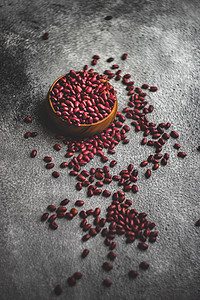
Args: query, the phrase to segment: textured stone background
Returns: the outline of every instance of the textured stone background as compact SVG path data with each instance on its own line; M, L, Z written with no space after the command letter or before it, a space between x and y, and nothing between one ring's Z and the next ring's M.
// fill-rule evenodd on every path
M200 290L198 286L200 277L199 268L199 229L193 225L200 216L199 201L199 158L200 154L196 149L199 143L199 70L200 2L196 0L161 1L157 0L75 1L54 0L44 1L7 1L0 4L0 33L1 41L0 60L1 70L1 167L2 187L0 207L1 214L0 223L1 232L0 271L0 300L43 300L56 299L52 289L58 283L62 284L64 291L60 299L89 300L141 300L145 299L180 300L200 300ZM177 151L173 149L174 139L168 142L165 149L170 153L169 165L155 172L149 181L144 179L144 170L140 170L137 195L128 195L137 210L148 212L149 219L157 224L159 238L145 253L138 251L135 245L126 245L123 237L119 239L116 251L118 255L110 274L105 274L101 267L107 253L101 235L88 241L86 246L91 250L87 259L81 261L80 254L86 245L81 242L82 234L77 216L71 223L61 219L57 232L50 231L47 225L41 223L40 218L49 203L58 205L60 201L67 197L72 200L69 209L77 199L85 199L85 208L101 206L103 216L110 200L102 197L87 198L85 189L78 193L74 191L75 180L67 175L68 170L61 170L61 175L56 181L45 168L42 158L46 155L51 155L56 165L55 170L64 159L65 147L58 153L51 147L56 143L55 134L46 127L44 120L43 101L52 82L58 77L71 69L80 70L84 64L89 64L93 54L99 54L102 58L96 69L99 73L108 68L106 58L113 56L125 72L130 72L137 86L146 83L159 86L159 91L149 96L150 103L156 107L150 117L150 121L171 121L173 129L180 133L179 142L188 155L184 160L177 158ZM141 133L135 134L133 130L129 133L130 143L124 146L118 145L114 158L119 161L113 174L134 161L135 167L151 153L149 147L140 147ZM136 281L129 281L127 274L130 269L138 269L138 264L142 259L150 263L150 270L141 272ZM121 83L114 83L118 93L119 111L126 105L128 99ZM85 274L75 287L71 288L66 284L67 277L77 270ZM29 130L39 132L39 136L34 139L25 140L22 135ZM101 283L104 277L108 277L114 282L110 289L104 288ZM23 117L31 115L34 121L31 125L23 124ZM100 159L96 157L87 167L100 166ZM30 151L35 148L39 151L36 159L30 159ZM123 63L119 57L125 52L129 54L128 60ZM40 37L47 31L51 34L49 40L45 41ZM113 21L104 21L106 15L113 15ZM113 192L117 187L113 182L110 188Z

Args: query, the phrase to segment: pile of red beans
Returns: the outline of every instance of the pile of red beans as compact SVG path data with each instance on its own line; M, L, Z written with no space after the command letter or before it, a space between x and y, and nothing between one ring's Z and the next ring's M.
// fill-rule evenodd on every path
M105 216L101 216L101 209L97 207L86 210L80 208L85 205L83 200L77 200L71 208L67 209L69 199L63 199L58 207L53 204L48 205L46 212L41 216L41 221L46 222L53 231L58 228L57 219L64 219L71 221L76 217L80 217L80 227L83 233L82 242L86 242L99 234L104 238L104 244L108 248L107 261L103 262L102 269L107 273L114 268L112 264L117 256L114 251L116 244L115 239L116 235L125 235L127 244L131 244L138 240L137 247L142 251L148 250L149 243L154 243L158 235L158 231L154 231L155 223L148 220L145 212L138 212L132 205L132 200L126 198L126 193L138 193L137 183L138 169L134 167L133 163L124 168L117 174L112 174L117 161L112 159L109 164L87 170L83 169L96 156L100 157L101 163L105 165L109 160L108 155L114 155L116 146L120 143L128 145L131 128L138 134L142 134L141 145L152 148L152 154L139 164L142 169L146 168L144 175L148 180L152 174L151 170L155 171L161 166L166 166L169 158L169 153L163 153L163 149L169 138L178 139L180 135L173 130L168 134L167 130L172 126L169 122L156 124L149 121L148 115L155 109L146 99L147 91L152 92L157 91L157 87L144 84L140 87L135 87L130 74L121 75L122 72L117 64L113 64L110 70L105 70L104 75L95 74L93 69L88 70L88 66L84 65L84 71L77 72L71 71L57 82L51 93L51 99L56 113L68 123L77 125L94 123L106 117L111 111L116 100L114 87L107 82L113 78L117 81L121 80L127 91L129 99L127 106L123 108L122 112L118 112L115 120L109 127L101 133L90 138L76 139L69 138L59 135L55 137L62 142L63 146L57 143L53 147L55 151L60 151L62 147L66 147L65 160L60 163L60 169L68 168L70 176L76 179L76 190L87 188L86 197L101 196L112 199L107 206L107 212ZM129 271L127 275L131 279L138 277L140 269L147 270L150 265L142 260L135 269ZM82 272L76 272L68 278L68 284L74 286L82 276ZM47 171L55 166L50 155L43 157ZM28 131L24 134L26 139L37 136L37 132ZM113 194L108 188L109 184L114 181L117 185L116 190ZM103 281L103 286L110 287L113 281L106 277ZM62 288L59 283L55 288L55 293L59 296L62 292ZM84 260L88 255L90 250L86 248L80 255ZM94 55L92 62L93 67L97 64L100 58L98 55ZM51 175L57 179L61 174L55 169ZM38 155L35 148L31 153L32 159ZM186 156L185 152L180 151L177 155L182 158ZM175 142L174 149L179 150L181 146ZM31 123L31 118L26 116L25 123ZM128 55L124 53L120 59L126 60ZM106 62L111 63L115 58L109 57ZM87 220L89 216L93 217L92 222Z

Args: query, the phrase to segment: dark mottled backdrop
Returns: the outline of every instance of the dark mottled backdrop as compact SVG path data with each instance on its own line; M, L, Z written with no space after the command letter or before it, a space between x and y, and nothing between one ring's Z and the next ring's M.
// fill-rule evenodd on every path
M5 0L0 2L0 18L1 126L1 174L2 180L0 229L1 227L0 274L0 300L43 300L56 299L52 289L58 283L62 284L64 292L60 299L93 300L132 300L136 299L195 300L200 299L199 280L199 229L193 225L200 216L199 201L199 153L196 149L199 142L199 96L200 92L199 75L200 2L196 0L161 1L157 0L75 1L54 0L44 1L17 1ZM109 275L101 270L107 251L100 235L86 243L91 250L90 255L82 262L80 254L85 247L81 241L82 234L78 217L72 222L59 221L59 227L56 232L49 230L47 225L40 223L40 217L49 203L58 205L61 200L68 196L73 206L74 200L85 199L85 208L101 206L103 216L110 200L100 197L86 198L85 189L78 193L74 190L75 180L69 177L66 170L61 170L61 176L57 180L51 177L51 173L45 169L42 159L45 155L52 155L57 168L64 159L65 147L57 154L52 147L56 141L55 133L46 128L42 103L52 82L58 77L71 69L80 70L84 64L90 64L92 54L99 54L102 58L96 69L101 72L107 68L106 58L113 56L125 72L131 73L137 86L146 83L158 86L159 90L156 94L151 94L148 101L156 107L150 117L150 121L163 122L171 121L173 129L180 133L180 143L188 155L184 160L177 158L177 152L172 148L174 141L170 140L165 148L170 154L169 164L155 172L149 181L144 179L144 172L140 172L137 195L128 195L137 210L148 212L149 219L157 224L159 238L145 253L138 251L134 245L126 245L124 238L117 239L117 258ZM133 161L136 166L150 154L149 147L140 147L141 134L136 134L132 131L129 144L116 146L117 151L114 157L119 162L115 169L116 173ZM131 269L137 269L141 260L149 261L150 269L145 272L141 272L137 280L128 280L127 272ZM69 288L65 280L77 269L83 273L83 277L74 288ZM121 83L114 83L118 92L119 110L126 106L127 96ZM29 130L39 132L39 136L34 139L25 140L22 135ZM108 276L113 282L111 289L104 289L101 280ZM30 125L23 124L23 118L29 114L35 121ZM38 151L38 157L32 160L28 154L35 147ZM87 167L101 166L97 156ZM120 55L125 52L129 54L128 60L123 63L120 59ZM43 41L42 36L47 30L50 35L49 40ZM110 22L103 19L108 15L114 16ZM116 189L116 184L112 183L110 190Z

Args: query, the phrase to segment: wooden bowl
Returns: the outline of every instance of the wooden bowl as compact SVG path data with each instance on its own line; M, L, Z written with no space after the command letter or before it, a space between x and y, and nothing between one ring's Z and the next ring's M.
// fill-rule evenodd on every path
M67 124L67 122L59 116L56 113L52 103L50 94L55 85L61 78L66 76L66 74L60 77L54 82L50 88L47 99L47 110L50 118L53 123L59 131L60 132L68 136L79 137L83 137L96 135L104 130L109 127L109 126L114 120L116 116L118 108L118 106L117 97L113 107L113 108L111 112L108 116L101 120L95 123L89 124L82 124L78 126ZM108 84L110 84L109 81ZM115 96L116 98L116 93Z

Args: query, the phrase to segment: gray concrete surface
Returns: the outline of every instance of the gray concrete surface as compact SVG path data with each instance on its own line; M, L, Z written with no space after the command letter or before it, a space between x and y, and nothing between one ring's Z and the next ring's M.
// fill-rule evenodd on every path
M196 149L199 144L199 70L200 2L196 0L161 1L157 0L77 1L52 0L46 1L9 1L0 2L0 35L1 41L0 60L1 70L1 170L2 186L0 208L1 247L0 254L0 300L47 300L56 298L53 292L54 286L59 282L63 287L63 294L59 299L90 300L156 300L200 300L199 243L199 229L193 225L200 216L199 201L199 161L200 154ZM85 208L101 206L103 217L110 199L99 197L87 198L85 190L74 192L75 179L69 177L66 170L61 170L61 176L57 180L51 177L51 171L46 171L42 158L46 155L51 155L57 167L64 159L65 147L58 153L52 148L56 141L54 133L46 127L42 103L51 84L57 77L72 69L80 70L84 64L89 64L93 54L99 54L102 58L96 68L100 73L107 68L106 58L113 56L125 72L131 73L136 84L148 83L158 86L159 91L149 96L150 103L156 107L150 117L151 121L172 123L172 128L180 133L179 142L188 155L184 160L177 158L177 152L173 148L174 140L170 140L165 149L170 153L169 164L164 168L160 168L147 182L140 168L138 195L128 195L137 210L148 212L149 219L155 222L159 235L157 242L151 245L146 253L142 253L136 249L136 245L126 245L124 238L118 238L117 257L113 270L108 275L100 268L108 251L100 235L86 243L91 252L86 260L81 261L80 254L85 247L81 240L82 233L79 227L80 221L78 217L72 222L59 221L59 229L54 232L40 222L41 215L50 203L58 205L60 201L67 197L72 200L69 209L77 199L85 199ZM140 146L141 134L135 134L133 130L128 134L130 142L127 146L118 145L114 158L119 161L115 173L133 161L136 167L150 152L149 148ZM137 280L129 281L127 274L130 268L137 269L141 259L150 263L150 270L141 272ZM113 83L118 91L119 111L125 106L128 98L121 83ZM83 272L83 277L74 288L68 287L67 278L77 270ZM34 139L24 140L23 135L27 130L39 132L39 136ZM111 289L105 289L101 284L104 277L109 277L113 282ZM28 115L32 116L33 122L29 125L23 123L23 118ZM35 148L39 151L37 158L31 159L28 154ZM130 55L125 63L120 60L120 55L125 52ZM97 157L87 167L102 165ZM47 31L51 34L49 40L45 41L40 37ZM103 20L106 15L112 15L114 20L108 21ZM113 182L109 190L115 191L116 186Z

